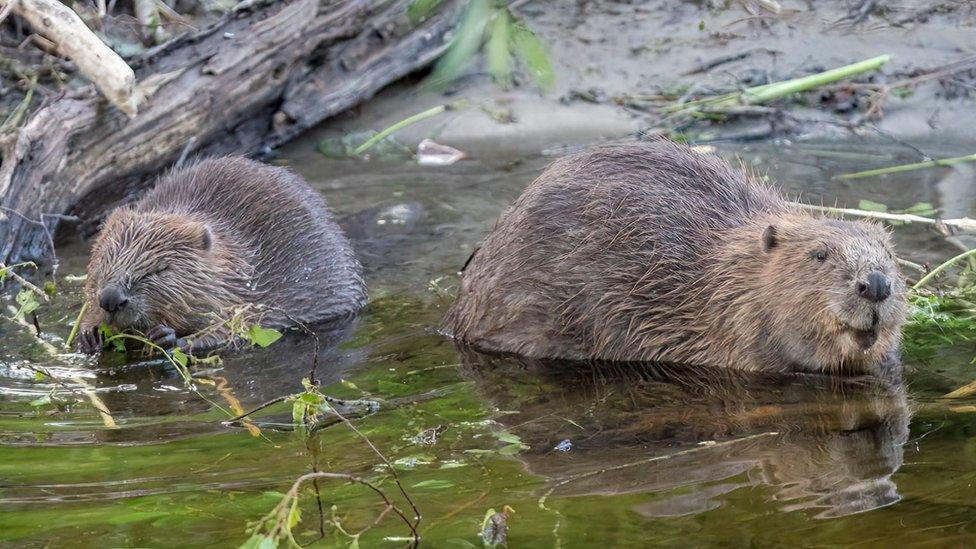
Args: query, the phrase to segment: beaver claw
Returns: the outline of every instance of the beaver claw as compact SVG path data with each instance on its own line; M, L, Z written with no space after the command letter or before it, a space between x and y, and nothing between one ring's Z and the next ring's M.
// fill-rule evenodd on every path
M178 346L178 339L174 330L166 325L158 325L150 330L147 334L148 339L154 344L164 349L168 350Z
M102 350L103 344L103 337L97 327L91 327L89 328L81 328L78 334L76 347L79 352L87 354L97 354Z

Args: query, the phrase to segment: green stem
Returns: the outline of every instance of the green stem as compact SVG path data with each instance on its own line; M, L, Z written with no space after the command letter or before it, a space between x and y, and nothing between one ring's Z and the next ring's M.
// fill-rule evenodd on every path
M402 129L417 122L436 116L448 110L453 110L456 104L446 104L437 106L409 117L390 126L373 136L353 151L353 155L358 156L372 147L381 140Z
M960 163L976 161L976 154L962 156L914 163L869 170L858 172L839 175L836 179L848 180L911 171L933 167L942 166L949 166Z
M706 106L723 107L743 104L754 105L781 98L794 93L808 90L831 83L862 73L876 70L890 60L890 55L886 54L808 76L752 87L742 91L704 98L666 107L662 111L667 113L691 110Z
M971 256L976 255L976 249L971 249L956 256L941 264L930 272L916 283L912 288L912 290L918 290L947 268L960 260L964 259Z
M65 345L70 351L71 345L78 333L83 317L86 313L90 303L86 300L83 304L81 309L78 314L66 341Z
M838 68L807 76L745 90L742 95L745 103L756 104L780 98L793 93L808 90L862 73L876 70L890 60L890 55L885 54Z

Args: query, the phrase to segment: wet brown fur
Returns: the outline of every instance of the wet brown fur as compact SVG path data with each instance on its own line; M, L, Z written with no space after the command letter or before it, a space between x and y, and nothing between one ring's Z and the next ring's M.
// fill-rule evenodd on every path
M821 218L789 204L779 194L714 156L698 154L683 145L662 141L603 146L555 161L506 211L465 270L458 300L446 317L446 328L457 338L481 350L544 358L662 361L725 366L750 370L790 370L862 373L895 359L905 314L905 284L895 262L887 232L877 224ZM876 307L855 295L854 284L870 270L881 270L891 280L892 296ZM852 329L873 331L878 340L866 350L856 342ZM773 227L772 247L764 247L764 232ZM816 260L819 251L827 254L825 262Z
M207 159L165 175L151 192L133 205L115 210L107 219L94 244L85 292L88 309L81 331L89 334L103 322L116 324L119 328L144 332L160 324L173 328L179 336L191 335L213 323L215 317L244 304L261 305L261 325L282 327L298 323L313 323L353 314L364 305L366 296L359 263L321 196L290 171L238 157ZM110 283L127 289L130 302L122 314L113 317L99 307L99 294ZM92 338L80 338L82 350L96 352Z

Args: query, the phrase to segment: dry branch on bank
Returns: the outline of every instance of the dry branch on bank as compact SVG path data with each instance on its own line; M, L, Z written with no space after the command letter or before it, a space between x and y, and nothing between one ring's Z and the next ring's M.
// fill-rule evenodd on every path
M0 260L10 265L23 259L40 260L52 256L47 235L66 213L94 221L118 202L145 188L159 171L173 165L189 142L192 155L253 153L279 145L308 128L371 97L384 86L433 62L447 46L446 35L455 23L462 1L443 1L423 22L411 23L406 11L411 1L353 0L338 3L321 0L248 1L208 28L184 34L150 50L132 62L139 83L138 91L147 97L137 116L131 120L104 102L92 89L72 92L35 112L15 137L0 145L0 205L17 213L0 215ZM44 221L45 226L29 223L27 219Z
M11 11L29 24L33 30L51 42L59 54L73 61L83 75L91 81L117 108L130 117L137 113L137 98L135 94L135 76L133 71L118 54L106 45L89 29L75 12L57 0L0 0L0 15Z

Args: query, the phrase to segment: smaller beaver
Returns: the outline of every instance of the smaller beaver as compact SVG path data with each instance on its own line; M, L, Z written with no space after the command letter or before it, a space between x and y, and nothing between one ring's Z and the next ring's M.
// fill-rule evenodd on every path
M276 327L322 322L351 316L364 306L367 297L359 263L322 197L303 180L286 169L265 165L242 157L210 158L164 175L152 191L131 206L117 209L108 216L93 246L85 293L88 309L80 325L79 350L92 354L102 349L98 327L103 323L122 331L139 331L164 348L178 345L196 353L222 344L227 334L211 334L193 339L190 346L184 338L212 325L222 315L249 304L257 305L261 326Z
M729 367L757 371L803 371L856 374L880 370L880 365L896 364L901 327L906 317L906 288L887 233L880 225L818 217L788 202L776 192L717 158L665 140L600 147L555 161L502 216L464 271L459 297L445 319L447 331L479 350L545 358L672 362Z

